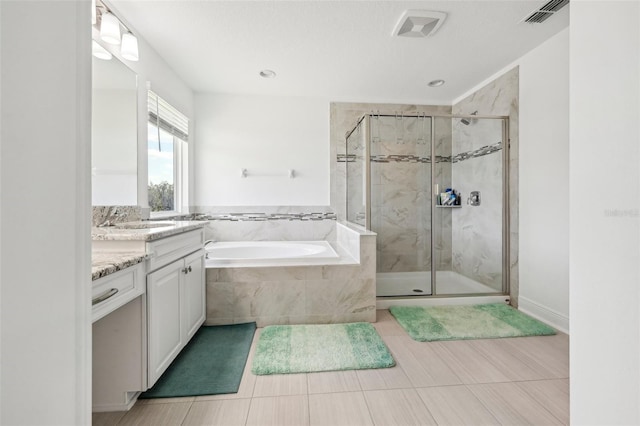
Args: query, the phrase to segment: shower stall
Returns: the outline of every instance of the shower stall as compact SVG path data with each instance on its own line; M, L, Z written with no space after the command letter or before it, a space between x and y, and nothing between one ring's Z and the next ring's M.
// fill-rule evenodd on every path
M346 136L346 219L377 233L377 297L503 295L509 292L509 261L508 118L500 116L480 116L475 113L467 116L403 115L366 114Z

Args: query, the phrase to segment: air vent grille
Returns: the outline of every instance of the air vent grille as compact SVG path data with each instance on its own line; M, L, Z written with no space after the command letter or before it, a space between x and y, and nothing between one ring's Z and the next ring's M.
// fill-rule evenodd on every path
M525 18L523 22L532 23L541 23L550 17L555 13L568 4L569 4L570 0L551 0L537 10L534 11Z
M569 0L552 0L550 1L540 8L541 11L549 11L556 12L569 3Z

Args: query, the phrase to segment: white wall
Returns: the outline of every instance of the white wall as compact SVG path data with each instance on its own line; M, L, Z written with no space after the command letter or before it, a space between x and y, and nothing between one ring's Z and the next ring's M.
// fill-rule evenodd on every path
M197 94L196 99L196 175L195 206L323 206L329 204L329 104L326 100L310 98L211 94ZM289 179L286 172L290 169L295 169L295 178ZM240 178L240 169L247 169L248 177Z
M640 127L640 89L638 72L640 64L640 2L590 1L571 1L570 34L570 218L571 406L571 420L573 424L640 424L640 320L639 316L640 250L640 154L639 149Z
M519 289L519 308L541 318L564 331L569 329L569 114L569 29L567 28L524 56L519 60L520 78L519 138L520 142L519 183Z
M90 255L90 114L91 108L90 1L0 1L0 110L0 260L1 322L0 425L90 425L91 382Z

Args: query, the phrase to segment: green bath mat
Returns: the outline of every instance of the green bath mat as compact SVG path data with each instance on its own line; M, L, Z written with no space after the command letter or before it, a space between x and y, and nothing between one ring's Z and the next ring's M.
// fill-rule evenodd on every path
M360 369L383 368L395 366L395 362L381 338L370 323L351 323L347 324L267 326L263 329L258 342L253 362L252 372L257 375L279 374Z
M433 341L530 336L549 335L557 334L555 330L539 321L532 318L505 304L497 303L495 304L486 304L462 306L402 307L398 306L389 308L391 313L402 327L407 331L411 338L417 341Z
M139 398L160 398L237 393L256 327L255 323L243 324L201 327L192 339L159 379L152 388L141 394Z

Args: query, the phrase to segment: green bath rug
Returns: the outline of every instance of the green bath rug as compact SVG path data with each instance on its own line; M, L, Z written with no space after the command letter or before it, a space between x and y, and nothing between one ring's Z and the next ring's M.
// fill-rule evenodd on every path
M257 345L252 368L252 372L257 375L297 373L342 370L385 368L394 366L395 362L381 338L370 323L351 323L347 324L267 326L263 329Z
M161 398L191 396L236 393L239 387L256 327L255 323L201 327L187 345L157 381L152 388L141 394L139 398Z
M442 306L420 307L396 306L389 309L391 313L412 338L417 341L431 341L494 338L551 335L556 334L555 330L547 325L524 314L506 304L498 303L494 304L486 304L459 306Z

